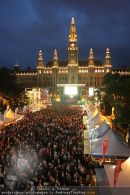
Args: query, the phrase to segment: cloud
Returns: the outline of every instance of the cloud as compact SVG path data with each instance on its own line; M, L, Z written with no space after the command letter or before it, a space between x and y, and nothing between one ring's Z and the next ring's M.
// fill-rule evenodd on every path
M89 49L92 46L95 52L95 57L103 61L106 47L110 48L112 52L112 57L114 66L118 66L123 63L129 66L130 62L129 54L130 36L130 27L129 22L130 14L129 10L130 4L130 0L121 1L123 0L97 0L52 0L11 0L1 1L0 12L0 64L4 62L6 66L15 63L18 58L20 62L25 67L29 65L35 68L38 50L43 48L44 58L46 62L52 59L54 47L58 49L59 56L60 60L67 58L67 43L70 26L71 17L74 16L76 24L78 36L79 54L79 58L87 60Z

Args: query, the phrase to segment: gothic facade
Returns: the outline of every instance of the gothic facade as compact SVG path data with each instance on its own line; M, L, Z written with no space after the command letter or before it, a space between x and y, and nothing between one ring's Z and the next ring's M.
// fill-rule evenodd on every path
M59 84L63 85L64 84L71 84L69 85L77 84L81 85L84 84L84 88L86 91L90 87L92 87L97 88L102 86L103 79L104 75L112 70L111 57L110 53L109 48L106 49L105 58L103 65L100 60L95 60L94 55L93 49L91 47L89 53L89 57L87 61L80 61L78 58L78 41L75 22L73 17L72 17L70 29L70 33L68 39L68 60L66 61L61 61L61 63L58 59L58 53L56 49L54 50L54 54L52 62L48 62L45 66L42 52L40 49L38 56L38 62L36 65L36 70L34 71L16 71L17 81L18 82L26 88L36 87L45 88L52 92L57 90Z

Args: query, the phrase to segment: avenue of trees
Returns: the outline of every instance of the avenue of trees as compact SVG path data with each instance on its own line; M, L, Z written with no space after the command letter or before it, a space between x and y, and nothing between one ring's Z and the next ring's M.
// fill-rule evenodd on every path
M130 76L126 75L122 75L122 76L118 74L114 74L108 73L104 78L104 86L101 91L100 95L100 99L104 108L105 108L105 114L107 115L111 115L112 113L112 106L114 109L114 113L115 117L113 119L113 123L116 125L123 126L126 131L129 129L130 129Z

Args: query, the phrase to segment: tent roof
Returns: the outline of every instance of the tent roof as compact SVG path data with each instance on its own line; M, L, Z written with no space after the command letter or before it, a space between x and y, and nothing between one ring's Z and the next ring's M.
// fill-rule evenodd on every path
M101 125L98 127L90 130L90 132L93 138L95 137L96 138L102 138L100 137L104 136L104 134L108 131L110 127L108 125L104 120Z
M91 111L91 110L87 112L89 120L91 120L97 115L98 111L95 107L95 110Z
M94 128L96 124L97 125L101 125L104 120L99 112L97 112L97 114L91 119L90 124L90 128Z
M10 119L14 119L14 112L10 109L6 112L4 117Z
M90 120L95 122L99 119L103 121L103 120L101 115L98 111L95 116Z
M94 155L102 155L102 144L104 139L108 139L109 142L107 151L106 155L113 156L113 155L120 156L130 156L130 146L129 146L123 142L123 140L117 135L119 134L115 134L110 128L102 138L91 141L91 153Z
M93 112L97 109L96 108L93 104L91 104L87 106L87 111L89 111Z
M116 183L116 187L130 187L130 156L128 159L121 164L122 171L119 173L118 178ZM110 186L113 186L114 180L114 175L115 165L106 165L108 164L104 165L104 167L106 174L107 175Z
M92 120L97 114L98 113L99 113L98 109L96 108L97 107L92 104L90 104L87 109L87 112L89 120Z

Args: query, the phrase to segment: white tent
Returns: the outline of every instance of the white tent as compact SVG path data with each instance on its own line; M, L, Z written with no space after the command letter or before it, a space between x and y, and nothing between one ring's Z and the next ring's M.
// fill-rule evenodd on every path
M107 139L108 139L108 146L106 155L109 156L130 156L130 146L129 146L123 142L123 141L119 136L119 135L114 133L111 129L109 129L102 138L96 139L91 141L91 153L94 155L102 155L102 145L104 140Z
M9 110L5 111L4 116L4 122L7 122L13 119L15 119L15 114L10 108Z
M121 164L121 166L122 172L121 170L118 176L117 181L115 186L118 187L130 187L130 156L128 159ZM111 187L114 186L114 175L115 165L109 165L105 164L104 167L109 183L109 184Z
M104 137L104 135L110 128L106 122L104 120L101 125L98 127L90 130L91 139L94 140L98 138L101 138L103 135Z
M100 126L104 120L99 112L96 113L98 114L94 115L96 116L92 118L90 122L90 129L96 128L94 127L97 125L99 125Z
M90 121L97 115L98 111L95 107L95 110L91 111L90 109L87 113L88 115L88 118Z
M85 107L86 107L86 111L89 111L90 109L93 105L91 104L86 104Z
M96 108L93 104L90 104L88 105L86 110L89 111L93 112Z
M90 142L88 141L90 141L89 137L89 133L88 130L84 130L84 154L90 154Z
M97 106L95 106L91 104L90 104L87 110L88 119L91 120L98 114L96 113L99 113L98 109L95 107Z

